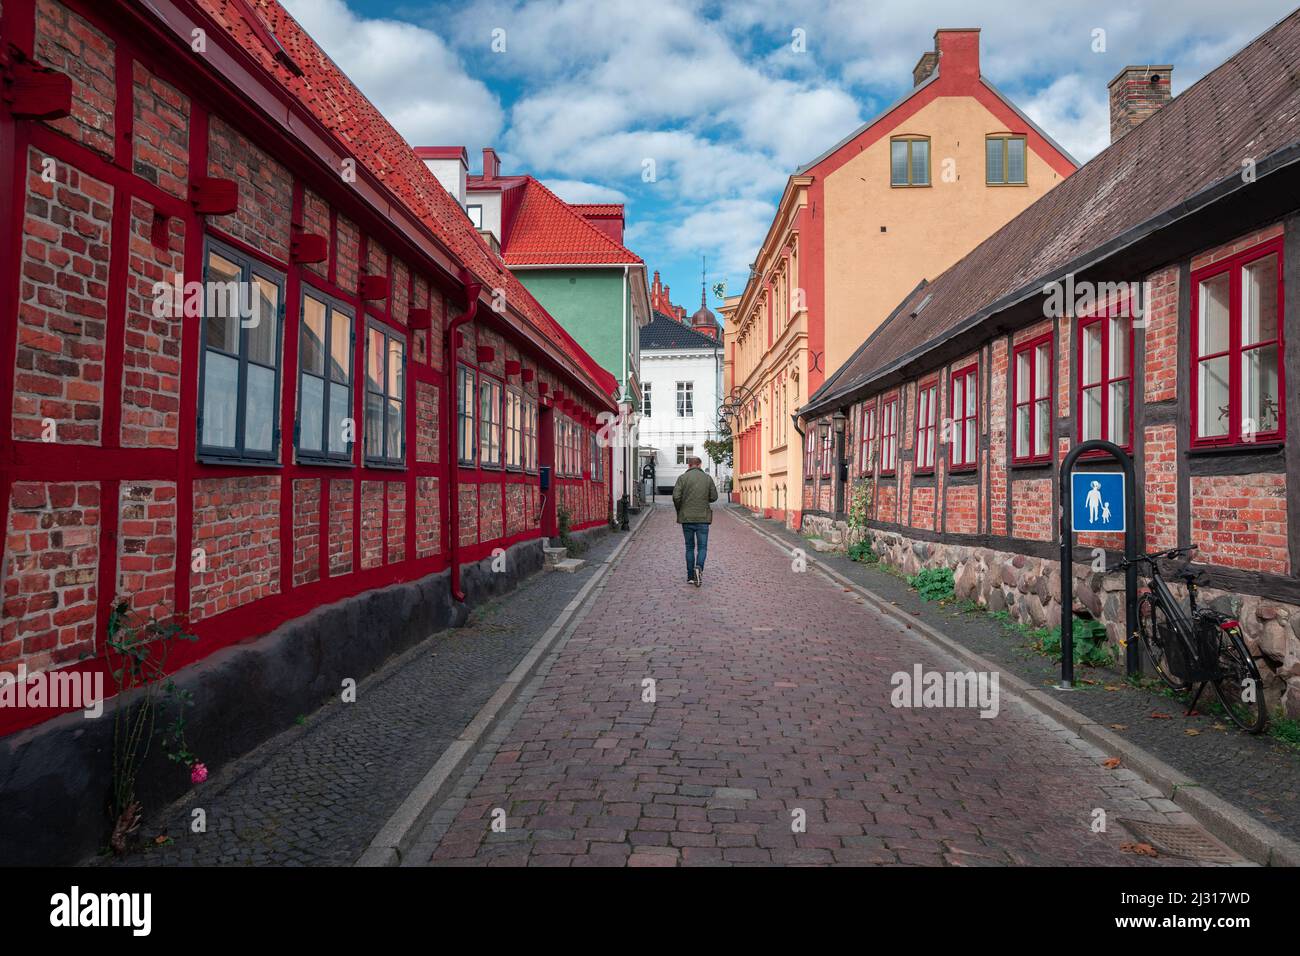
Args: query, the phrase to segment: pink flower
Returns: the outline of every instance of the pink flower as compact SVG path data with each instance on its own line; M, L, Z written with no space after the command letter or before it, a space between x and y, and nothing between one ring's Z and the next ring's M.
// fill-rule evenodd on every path
M208 776L208 770L204 764L200 762L196 762L191 765L191 779L192 783L197 784L204 782Z

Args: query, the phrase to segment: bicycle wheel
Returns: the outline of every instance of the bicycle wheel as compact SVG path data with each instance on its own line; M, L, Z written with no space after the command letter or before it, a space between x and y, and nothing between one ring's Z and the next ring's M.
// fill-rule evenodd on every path
M1171 666L1167 649L1168 642L1178 640L1166 611L1160 604L1153 593L1142 595L1138 608L1139 633L1149 662L1165 684L1175 691L1186 691L1191 686ZM1184 656L1180 654L1178 660Z
M1254 735L1262 732L1268 723L1262 683L1258 670L1241 636L1239 626L1226 629L1219 627L1219 663L1220 676L1213 681L1216 693L1229 717L1238 727Z

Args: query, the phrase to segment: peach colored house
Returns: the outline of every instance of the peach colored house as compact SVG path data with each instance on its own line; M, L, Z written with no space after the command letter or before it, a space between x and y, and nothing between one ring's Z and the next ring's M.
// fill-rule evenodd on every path
M980 74L979 29L941 29L913 71L914 87L902 100L791 175L742 295L724 305L727 387L740 410L732 432L758 452L746 455L746 471L736 473L738 501L769 515L799 521L802 441L791 420L793 413L842 364L918 283L939 274L1074 171L1078 163Z

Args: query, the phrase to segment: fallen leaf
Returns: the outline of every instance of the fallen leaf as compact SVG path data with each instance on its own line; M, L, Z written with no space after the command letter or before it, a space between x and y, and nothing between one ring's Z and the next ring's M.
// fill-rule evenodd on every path
M1193 709L1185 711L1183 716L1187 717L1191 717L1202 716L1200 712Z
M1103 766L1108 769L1114 769L1121 765L1121 759L1117 757L1111 757L1103 761Z
M169 839L168 835L163 834L155 837L154 841L155 845L162 845L167 843Z
M1171 715L1169 714L1157 711L1153 711L1148 716L1152 719L1172 719Z
M1214 730L1225 731L1229 729L1226 725L1220 723L1216 723L1212 725Z
M1127 730L1127 725L1123 724L1111 724L1109 728L1116 730Z
M1196 729L1189 728L1184 731L1186 735L1191 736L1195 736L1200 735L1201 731Z
M1119 685L1105 685L1103 689L1109 692L1113 692L1118 691L1122 689Z
M1158 857L1158 853L1153 846L1147 843L1138 842L1140 843L1127 843L1121 844L1121 851L1141 855L1153 857Z

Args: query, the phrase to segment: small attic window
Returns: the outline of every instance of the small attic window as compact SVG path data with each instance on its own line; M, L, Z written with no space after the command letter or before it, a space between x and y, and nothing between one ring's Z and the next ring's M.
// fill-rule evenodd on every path
M910 317L914 318L918 316L921 312L928 304L932 298L932 294L927 294L910 314Z
M303 77L304 71L292 58L266 23L247 0L233 0L234 5L261 42L272 54L274 59L296 76Z

